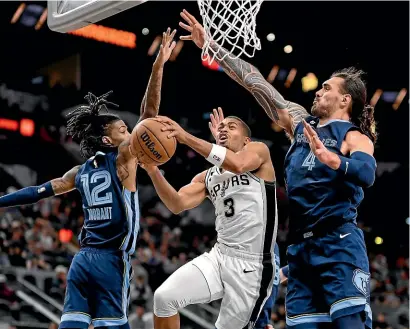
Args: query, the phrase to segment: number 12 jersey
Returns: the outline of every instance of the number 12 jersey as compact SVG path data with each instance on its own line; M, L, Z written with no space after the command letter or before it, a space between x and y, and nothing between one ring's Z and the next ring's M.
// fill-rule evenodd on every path
M82 197L84 216L84 224L79 235L79 240L81 247L89 247L101 249L116 250L122 250L131 255L135 250L136 240L139 228L139 212L138 193L129 191L123 187L118 177L116 165L117 152L111 152L106 154L98 151L97 154L85 162L80 168L76 176L75 184Z

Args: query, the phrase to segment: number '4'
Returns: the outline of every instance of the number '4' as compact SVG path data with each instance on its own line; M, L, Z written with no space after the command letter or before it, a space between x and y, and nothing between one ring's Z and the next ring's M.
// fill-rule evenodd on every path
M305 159L302 164L302 167L307 167L310 172L314 166L315 168L315 158L316 158L313 152L311 150L308 155Z

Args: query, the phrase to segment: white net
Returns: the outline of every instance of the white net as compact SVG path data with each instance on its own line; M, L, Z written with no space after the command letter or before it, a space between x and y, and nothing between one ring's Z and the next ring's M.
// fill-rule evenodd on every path
M202 51L202 59L212 63L215 58L222 60L227 56L233 58L237 58L243 54L253 58L255 51L261 49L260 39L256 36L256 17L263 0L241 0L198 0L198 4L203 21L203 25L206 32L206 41ZM222 46L228 51L228 54L223 55L218 52ZM216 42L217 46L210 48L210 39Z

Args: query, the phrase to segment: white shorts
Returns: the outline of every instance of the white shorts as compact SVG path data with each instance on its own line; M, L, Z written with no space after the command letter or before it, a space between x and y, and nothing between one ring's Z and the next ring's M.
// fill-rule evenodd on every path
M266 301L272 292L275 268L273 253L262 256L244 253L228 247L224 245L217 243L209 253L205 253L192 261L192 264L199 268L207 282L211 296L210 301L222 298L221 306L219 315L215 325L217 329L230 329L253 328Z

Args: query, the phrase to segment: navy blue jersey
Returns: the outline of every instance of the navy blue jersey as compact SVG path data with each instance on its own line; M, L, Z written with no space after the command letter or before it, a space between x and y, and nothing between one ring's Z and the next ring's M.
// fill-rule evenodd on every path
M136 238L139 230L139 214L138 193L129 191L123 187L117 175L116 162L117 152L106 153L98 152L95 156L86 161L80 168L75 179L76 188L80 191L82 198L84 214L84 224L79 236L79 240L81 247L89 247L114 250L123 250L130 254L135 251Z
M314 229L325 229L334 228L347 222L356 222L357 208L364 196L362 188L346 180L344 175L317 160L311 150L303 131L303 123L299 123L294 132L294 140L285 158L285 177L290 205L290 234L309 232ZM340 150L343 141L348 131L359 129L350 122L342 120L331 120L320 127L318 118L310 116L305 121L315 129L320 139L327 148L338 155L342 155Z

